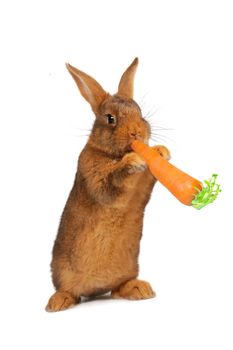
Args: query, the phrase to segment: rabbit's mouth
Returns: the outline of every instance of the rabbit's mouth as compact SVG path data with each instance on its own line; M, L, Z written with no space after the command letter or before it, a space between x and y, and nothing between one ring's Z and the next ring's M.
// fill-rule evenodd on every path
M135 141L134 140L138 140L146 144L147 146L149 142L149 136L147 137L135 137L134 139L133 138L131 142Z
M124 153L128 153L133 151L132 150L131 145L134 140L138 140L141 141L147 145L148 145L149 141L149 137L144 137L146 138L140 137L136 137L132 139L129 143L124 149Z

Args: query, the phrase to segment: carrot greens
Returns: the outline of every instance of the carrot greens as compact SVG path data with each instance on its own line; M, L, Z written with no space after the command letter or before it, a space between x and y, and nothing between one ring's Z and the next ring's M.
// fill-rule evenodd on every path
M197 209L200 209L213 202L214 202L220 192L221 192L220 185L216 183L216 180L218 175L217 174L213 174L211 178L207 181L206 179L204 182L201 190L196 188L198 192L192 202L192 206Z

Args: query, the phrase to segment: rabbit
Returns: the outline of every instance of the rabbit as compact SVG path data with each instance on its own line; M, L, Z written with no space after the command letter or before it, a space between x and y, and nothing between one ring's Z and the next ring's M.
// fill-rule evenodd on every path
M68 70L78 87L82 96L90 105L95 116L93 127L86 144L79 157L77 170L74 182L63 212L54 245L52 255L51 270L53 283L56 291L49 299L46 310L50 312L64 310L80 302L82 297L91 297L111 292L112 298L123 298L133 300L152 298L156 295L148 282L137 279L139 271L138 261L140 241L142 234L144 210L150 198L152 190L156 181L147 168L145 162L135 153L131 149L130 144L135 138L148 143L151 131L149 123L143 118L140 108L133 98L134 77L138 63L137 57L122 75L116 94L112 95L106 92L97 81L90 76L70 65L66 64ZM168 149L164 146L154 147L166 158L171 157Z

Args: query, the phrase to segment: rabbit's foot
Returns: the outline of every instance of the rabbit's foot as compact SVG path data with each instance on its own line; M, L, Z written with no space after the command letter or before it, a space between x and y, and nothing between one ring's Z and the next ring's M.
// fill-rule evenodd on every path
M129 281L128 281L124 284L120 286L117 290L112 291L112 297L115 298L123 298L132 300L136 300L152 298L156 295L149 283L145 281L134 279Z
M152 146L152 148L158 152L161 156L167 160L170 160L171 159L171 155L170 152L167 147L166 147L162 145L155 145L157 146Z
M50 312L54 312L64 310L76 304L77 304L77 299L68 292L57 291L51 296L48 303L46 307L46 311Z

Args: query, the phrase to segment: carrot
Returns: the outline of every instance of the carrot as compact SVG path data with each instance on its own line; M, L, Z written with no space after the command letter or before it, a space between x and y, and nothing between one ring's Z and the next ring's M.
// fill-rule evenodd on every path
M148 166L153 176L160 182L181 202L186 205L190 205L197 209L201 209L208 204L212 203L217 197L220 191L220 185L216 184L217 175L213 174L211 179L208 181L204 181L206 187L198 180L192 177L176 167L170 163L165 159L155 150L151 148L142 142L137 140L132 142L131 147L136 153L144 159Z

